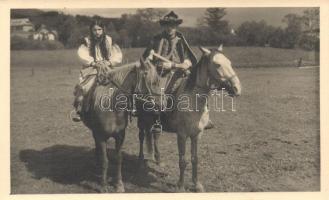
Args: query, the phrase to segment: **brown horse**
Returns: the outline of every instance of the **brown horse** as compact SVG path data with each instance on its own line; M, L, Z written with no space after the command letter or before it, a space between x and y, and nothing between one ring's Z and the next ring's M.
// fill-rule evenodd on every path
M200 60L196 66L194 66L190 75L187 80L186 84L182 84L177 93L173 102L174 106L174 110L170 112L163 112L160 117L163 128L163 130L177 133L177 140L179 156L179 160L180 176L177 184L179 191L185 191L184 182L184 172L187 164L185 158L186 142L189 137L191 141L192 180L196 191L203 193L204 189L198 178L198 141L209 119L209 112L207 108L207 100L201 96L210 94L210 83L215 83L219 89L225 87L225 88L231 96L239 96L241 93L241 87L239 79L233 69L229 60L218 50L210 50L200 47L203 54ZM139 113L138 121L140 145L140 151L139 156L140 160L144 160L143 144L145 135L148 158L155 159L158 164L160 163L160 153L158 146L159 134L152 134L150 130L156 119L158 119L155 115L149 112L145 112L140 108ZM190 99L188 110L183 110L179 108L179 98L183 96L187 97Z
M121 166L122 161L121 148L123 144L125 136L125 131L128 121L128 110L130 102L129 100L135 89L138 77L138 66L134 64L129 64L116 68L107 75L111 81L105 85L96 84L90 91L83 106L84 111L81 117L83 122L92 132L95 143L96 162L98 167L100 167L101 175L101 192L108 192L108 182L107 177L108 169L107 140L112 136L115 140L115 148L117 161L116 178L115 186L117 192L124 192L124 186L122 181Z

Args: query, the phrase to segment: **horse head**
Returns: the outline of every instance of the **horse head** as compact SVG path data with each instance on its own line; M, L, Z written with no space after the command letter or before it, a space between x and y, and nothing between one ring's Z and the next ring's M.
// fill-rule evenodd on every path
M161 89L160 78L158 74L155 66L151 63L149 59L145 59L141 58L140 61L141 64L139 69L140 71L139 73L140 77L138 83L138 93L143 95L144 96L138 100L140 100L145 102L149 104L148 105L149 111L161 110L160 109L162 105L161 94Z
M212 50L206 49L208 48L200 47L200 49L203 54L200 61L204 61L200 64L207 69L208 82L215 84L217 89L223 89L223 88L228 92L230 96L237 96L241 95L241 85L239 79L237 75L233 69L231 62L222 52L222 44L218 49Z

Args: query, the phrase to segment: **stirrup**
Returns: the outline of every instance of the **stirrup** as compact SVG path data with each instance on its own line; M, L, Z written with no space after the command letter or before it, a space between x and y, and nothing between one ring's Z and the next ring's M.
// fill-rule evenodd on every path
M204 129L207 129L205 130L210 129L216 128L215 127L215 126L211 120L208 120L208 121Z
M151 130L152 133L162 133L162 126L159 120L155 120L157 121L152 125Z
M132 109L131 114L133 117L137 117L138 115L138 114L137 110L133 110Z
M69 116L70 116L71 121L76 122L81 122L81 118L76 112L76 110L73 110L71 111Z

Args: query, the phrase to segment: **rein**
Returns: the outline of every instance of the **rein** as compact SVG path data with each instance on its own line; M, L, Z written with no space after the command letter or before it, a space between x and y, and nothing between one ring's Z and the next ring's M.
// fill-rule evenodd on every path
M122 85L124 83L120 84L116 82L116 81L111 78L109 81L111 83L119 90L122 92L127 95L131 95L135 94L128 91L126 90L128 89L123 88ZM135 66L134 70L136 70L136 77L137 83L140 81L139 80L139 73L137 73L137 69ZM136 86L133 92L135 92L138 86L139 85L137 84L136 85ZM125 76L124 81L128 75L131 71Z
M204 86L200 85L197 83L195 85L195 89L199 89L197 88L204 90L208 90L209 88L209 76L207 82L208 83ZM237 77L237 75L235 74L227 78L225 79L227 80L221 81L220 82L225 84L229 82L233 79ZM217 51L221 53L223 53L219 50L215 50ZM201 65L203 64L202 62Z
M149 84L147 82L146 74L144 73L143 75L144 83L148 92L148 95L153 96L161 96L162 94L157 93L153 91ZM170 77L169 75L169 80L167 79L164 89L164 91L166 91L171 80L173 76L173 73L171 73ZM149 65L154 68L156 67L151 63L148 61L144 61L142 58L141 61L144 65Z
M137 71L137 67L135 67L136 73L136 78L137 82L132 94L131 92L130 92L126 89L121 86L122 84L117 83L117 82L112 79L110 81L116 88L125 94L129 96L135 95L136 93L139 89L140 81L141 81L140 77L140 73L141 72ZM145 98L141 98L137 96L135 97L145 102L152 102L150 103L154 102ZM145 81L145 83L147 87L150 91L152 91L150 87L149 89L148 86ZM145 76L144 79L145 80ZM152 93L151 94L152 96Z
M110 80L111 83L119 90L127 95L132 95L134 94L129 92L125 89L119 84L115 81L114 80Z
M231 81L233 79L237 77L237 75L235 74L230 77L226 79L228 80L223 81L226 82Z

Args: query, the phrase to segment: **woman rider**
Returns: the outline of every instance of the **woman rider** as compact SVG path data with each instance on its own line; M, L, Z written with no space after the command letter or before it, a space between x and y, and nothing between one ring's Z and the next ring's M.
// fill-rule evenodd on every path
M79 82L75 88L74 95L75 95L75 99L73 104L75 108L76 114L72 117L73 121L77 122L81 121L82 107L84 97L97 80L97 69L103 68L111 68L117 65L122 62L122 54L121 50L118 45L112 43L112 38L106 34L105 30L105 26L100 20L96 20L89 26L90 35L84 38L77 52L79 59L82 64L82 69L80 72Z

